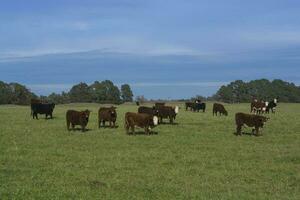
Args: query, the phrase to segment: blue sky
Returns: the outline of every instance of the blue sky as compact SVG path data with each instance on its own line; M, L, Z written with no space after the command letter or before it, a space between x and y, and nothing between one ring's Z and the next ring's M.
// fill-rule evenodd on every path
M147 1L143 0L54 0L49 1L31 0L22 1L10 0L2 0L0 6L0 80L11 82L21 82L39 94L47 94L53 91L57 92L69 89L70 85L83 81L89 83L98 80L110 79L118 84L130 83L136 95L144 95L149 98L184 98L198 95L211 95L223 84L236 79L250 80L260 78L279 78L300 84L300 1L294 0L254 0L250 1L234 0L166 0L162 1L156 0Z

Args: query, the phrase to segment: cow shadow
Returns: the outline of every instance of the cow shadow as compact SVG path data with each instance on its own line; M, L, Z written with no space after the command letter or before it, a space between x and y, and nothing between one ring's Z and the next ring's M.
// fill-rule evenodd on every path
M82 131L82 128L77 127L79 128L74 128L73 130L72 128L68 131L71 132L81 132L84 133L87 132L91 131L93 129L85 128L85 131L83 132Z
M179 123L175 122L172 123L168 122L161 122L157 125L179 125Z
M239 136L243 136L244 135L252 137L253 136L258 137L262 135L257 135L251 132L240 132L243 134L239 135L236 133L238 132L233 132L234 135Z
M131 132L127 135L131 136L135 136L142 135L149 136L154 135L158 135L158 132L156 131L151 131L149 135L147 134L143 131L135 131L135 134L134 134Z
M116 125L115 127L111 127L108 125L103 125L105 126L102 125L98 128L101 129L102 128L106 129L107 128L112 129L116 129L120 126Z

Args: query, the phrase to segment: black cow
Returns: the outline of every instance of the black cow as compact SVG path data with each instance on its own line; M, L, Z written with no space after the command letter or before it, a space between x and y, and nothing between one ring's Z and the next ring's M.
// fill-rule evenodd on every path
M53 118L52 114L55 107L55 104L53 103L32 103L31 106L31 108L33 119L35 118L38 119L38 114L45 114L45 115L46 120L49 115L51 119Z
M154 116L158 116L158 111L155 106L151 107L140 106L138 109L138 113L143 113L148 114Z
M206 109L206 103L194 103L191 108L192 108L192 111L197 112L195 111L200 112L198 111L203 110L204 113Z
M179 108L178 106L174 107L168 106L160 106L156 108L158 112L159 123L162 123L164 118L169 118L170 122L170 124L171 122L172 124L175 119L177 114L178 114Z
M266 113L270 113L269 112L271 109L272 113L275 113L275 110L277 106L277 100L275 97L275 99L269 102L266 109Z

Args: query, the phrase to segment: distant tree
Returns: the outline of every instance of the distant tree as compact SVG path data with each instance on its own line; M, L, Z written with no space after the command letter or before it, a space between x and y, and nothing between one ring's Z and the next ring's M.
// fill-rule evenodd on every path
M23 85L16 83L10 83L9 86L12 92L12 96L11 103L13 104L22 105L26 105L30 104L30 100L33 98L37 98L38 97Z
M92 102L92 94L90 90L90 88L86 83L82 83L82 82L78 84L73 86L70 91L69 94L71 103L72 102Z
M141 96L136 96L135 101L140 103L141 104L146 102L148 100L143 96L145 95L139 95Z
M133 93L129 85L127 84L123 84L121 87L121 95L123 102L132 102L133 100Z
M90 86L90 90L92 93L92 97L93 101L100 103L120 103L121 101L119 88L115 85L114 85L112 81L107 80L100 82L96 81Z
M0 82L0 104L10 104L13 96L11 89L9 85L1 81Z
M280 80L276 79L272 81L272 82L266 79L260 79L258 80L254 80L247 83L240 80L234 81L227 85L220 88L214 96L215 99L218 100L230 103L237 102L248 102L255 98L259 100L270 100L274 98L279 98L279 101L284 102L300 102L300 89L292 83L290 83Z

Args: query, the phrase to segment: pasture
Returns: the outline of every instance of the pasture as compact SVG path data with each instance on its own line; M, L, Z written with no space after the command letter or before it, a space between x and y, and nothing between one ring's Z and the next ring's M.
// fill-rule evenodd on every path
M29 106L14 106L10 105L0 106L0 199L156 199L300 199L300 104L287 104L279 103L276 114L269 114L270 119L262 131L263 136L258 137L245 134L241 136L234 136L235 129L234 116L235 112L244 112L249 113L250 108L249 104L241 104L225 105L229 113L229 117L212 117L212 104L208 103L206 113L195 113L185 111L182 104L174 125L162 124L152 130L158 133L148 136L141 133L134 136L125 135L124 124L124 112L129 111L137 112L137 105L121 105L117 107L118 116L116 129L104 128L98 129L97 122L97 112L100 104L75 104L59 105L55 107L53 120L45 120L43 115L39 115L40 120L33 120L30 116ZM67 132L65 118L66 109L72 109L82 110L87 108L92 110L87 132L76 131ZM251 129L247 128L242 130L249 133Z

